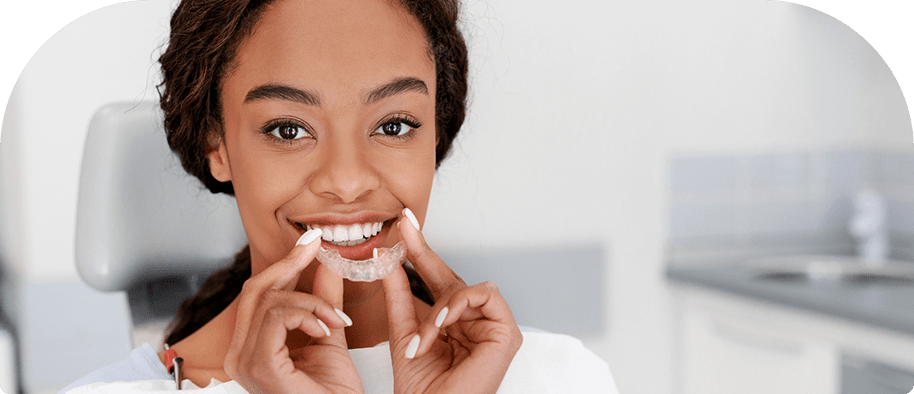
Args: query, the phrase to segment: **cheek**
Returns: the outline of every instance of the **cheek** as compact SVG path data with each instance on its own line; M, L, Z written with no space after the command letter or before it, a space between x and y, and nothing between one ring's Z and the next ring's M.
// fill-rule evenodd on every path
M271 155L261 154L252 149L237 149L234 153L230 152L234 188L240 215L251 246L268 261L276 261L284 257L288 250L288 246L294 244L294 239L285 239L295 235L282 230L277 211L296 194L303 169L299 166L292 166L285 162L281 162ZM243 142L235 146L245 146Z
M405 158L396 166L386 172L385 182L393 195L403 204L414 212L420 220L424 218L430 196L435 173L435 147L433 139L428 145Z

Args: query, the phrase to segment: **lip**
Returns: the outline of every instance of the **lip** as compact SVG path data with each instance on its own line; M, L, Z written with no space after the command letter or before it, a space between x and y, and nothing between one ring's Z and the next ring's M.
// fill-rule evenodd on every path
M351 246L342 246L331 244L326 241L321 240L321 246L326 249L336 249L342 257L353 260L364 260L372 257L374 248L390 247L394 244L386 245L386 240L392 225L399 216L376 212L364 212L350 215L330 214L316 215L298 219L289 219L290 224L301 234L305 233L304 225L319 226L350 225L360 223L384 222L383 227L379 233L362 244Z
M299 223L307 225L321 225L325 226L336 225L350 225L358 223L362 223L385 222L391 219L398 217L398 214L393 214L377 212L363 212L355 214L329 214L315 215L302 218L290 219L288 220L293 223Z

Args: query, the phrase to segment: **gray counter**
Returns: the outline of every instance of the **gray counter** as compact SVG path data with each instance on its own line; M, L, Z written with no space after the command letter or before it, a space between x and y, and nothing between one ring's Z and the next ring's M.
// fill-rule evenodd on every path
M782 305L804 309L914 335L914 285L884 284L875 283L862 285L842 284L831 282L806 282L774 281L758 279L765 271L757 266L744 265L725 265L702 267L672 267L667 270L667 278L675 283L719 290L737 295L749 297Z

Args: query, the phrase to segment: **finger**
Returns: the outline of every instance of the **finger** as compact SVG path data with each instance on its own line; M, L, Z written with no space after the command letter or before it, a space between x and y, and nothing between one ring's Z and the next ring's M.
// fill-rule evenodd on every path
M422 234L416 226L419 222L411 220L415 217L408 207L402 211L402 217L398 223L401 239L405 242L407 249L407 256L419 275L428 286L436 300L466 286L465 282L433 252L427 244Z
M240 301L236 315L236 326L246 326L251 313L259 300L261 294L268 289L289 289L296 283L301 272L313 261L320 246L321 229L315 229L307 232L300 238L297 244L285 258L271 265L259 274L248 279L244 284L241 292L238 297Z
M447 327L459 321L469 321L483 319L508 324L516 325L509 307L495 284L491 282L484 282L479 284L466 288L454 294L449 300L447 316L443 317L441 321L441 327Z
M301 272L313 261L320 246L320 239L321 231L316 228L305 233L299 240L297 244L285 258L273 264L257 275L246 280L238 297L239 303L236 311L235 334L232 339L247 337L247 328L250 324L251 319L262 294L268 289L275 289L288 288L296 283Z
M342 311L343 305L343 293L344 291L343 278L322 264L319 265L315 274L313 289L313 295L330 305L334 310L339 320L343 322L343 326L335 327L331 336L317 338L318 343L338 346L344 349L348 348L343 327L352 325L351 319Z
M257 336L254 332L258 327L263 325L263 323L255 323L264 321L266 314L272 309L279 307L285 307L296 308L308 311L327 323L328 327L335 329L340 329L346 327L348 323L346 319L337 310L334 306L325 300L315 295L294 291L279 290L269 289L262 295L260 304L257 307L250 329L250 336Z
M515 334L519 331L509 307L497 287L491 282L484 282L473 286L465 288L453 294L447 301L436 304L428 319L421 324L419 331L421 344L417 350L416 357L420 357L428 351L441 331L459 322L477 321L482 320L492 323L474 326L480 332L459 332L460 336L469 336L475 343L482 340L508 343Z
M320 240L321 230L313 229L302 235L293 249L284 259L276 262L259 274L246 280L238 297L238 305L236 309L235 328L225 362L225 366L234 365L238 360L238 356L244 346L253 315L264 291L270 289L288 288L296 283L300 274L313 260L320 246Z
M310 313L322 321L326 327L336 329L342 329L346 324L343 318L337 313L332 305L316 296L305 293L290 291L269 289L265 291L257 308L240 350L240 354L249 355L255 352L262 330L269 330L273 328L267 324L269 313L275 313L276 308L292 308ZM324 331L318 331L321 335L311 337L316 338L326 337ZM310 336L314 331L304 331Z
M297 283L301 273L315 258L320 247L320 243L322 231L319 229L312 229L302 235L288 255L276 263L272 264L254 278L254 285L266 288L291 290Z
M392 355L397 359L403 357L407 344L415 334L418 327L418 320L407 276L402 267L396 267L393 272L382 280L388 318L388 325Z
M249 341L255 344L251 348L250 365L265 367L275 370L281 365L289 362L288 348L286 342L288 331L297 329L301 330L313 338L325 337L330 335L328 326L308 310L300 308L288 307L276 307L270 309L266 314L263 321L263 327L259 332L256 339Z

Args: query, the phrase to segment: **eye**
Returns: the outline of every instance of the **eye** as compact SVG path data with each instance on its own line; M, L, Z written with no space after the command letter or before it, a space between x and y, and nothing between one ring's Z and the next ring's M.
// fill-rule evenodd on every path
M375 130L372 134L381 134L393 137L405 137L411 134L417 128L422 127L419 123L410 119L400 118L392 119L384 123Z
M384 134L390 136L401 136L409 132L412 128L408 125L402 122L388 122L379 127L376 132Z
M301 126L289 123L276 125L276 126L269 130L269 134L277 138L284 140L296 140L308 136L309 134L305 128Z

